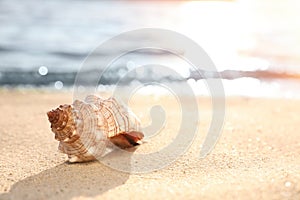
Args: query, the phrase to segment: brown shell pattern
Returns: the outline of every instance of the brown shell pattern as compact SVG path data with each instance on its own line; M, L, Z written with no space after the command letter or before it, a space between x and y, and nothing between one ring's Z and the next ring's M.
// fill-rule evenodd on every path
M62 105L57 108L47 113L51 125L51 129L55 134L55 139L59 141L59 150L68 155L69 162L81 162L93 160L104 155L107 148L112 148L114 144L122 148L127 148L137 145L144 135L139 131L140 127L139 119L128 109L124 106L117 102L115 98L103 99L94 95L88 95L84 101L75 100L72 105Z

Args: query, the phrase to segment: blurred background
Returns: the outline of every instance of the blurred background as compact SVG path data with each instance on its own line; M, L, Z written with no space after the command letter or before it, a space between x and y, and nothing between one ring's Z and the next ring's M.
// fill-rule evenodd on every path
M49 1L37 0L0 0L0 87L5 88L39 88L51 90L58 90L71 89L77 72L87 55L104 41L123 32L141 28L160 28L172 30L185 35L199 44L207 53L215 64L223 79L226 95L258 96L294 98L299 97L300 85L298 81L300 77L300 3L296 0L259 0L205 1L114 1L80 0L53 0ZM198 76L192 71L182 70L184 64L168 55L158 52L152 54L137 52L120 61L111 73L99 83L102 89L114 83L115 80L140 64L129 60L138 56L140 60L150 60L172 66L183 76L182 80L173 80L169 76L169 81L187 81L198 95L204 95L208 94L202 78L214 78L215 74L209 74L205 77ZM153 72L149 71L123 82L126 84L143 79ZM128 38L127 42L141 42L144 38ZM101 68L101 55L98 55L98 63L94 63L94 67ZM86 72L87 80L93 72ZM111 48L118 48L117 45Z

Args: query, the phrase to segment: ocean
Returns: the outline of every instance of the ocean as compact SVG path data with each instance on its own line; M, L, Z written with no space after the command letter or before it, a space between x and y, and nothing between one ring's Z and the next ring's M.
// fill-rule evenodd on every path
M297 0L277 1L266 0L206 1L108 1L86 0L54 0L50 1L36 0L0 0L0 86L9 88L22 87L41 88L59 90L71 88L78 73L85 65L85 60L88 55L93 55L93 62L88 66L85 75L86 80L99 78L95 71L103 71L106 67L102 61L113 52L125 45L137 45L142 44L147 40L152 40L151 36L127 38L111 46L111 50L101 52L97 54L93 53L104 42L122 33L143 28L151 28L171 30L183 35L201 46L214 63L219 74L222 77L226 95L281 97L292 98L299 97L300 84L298 80L300 76L300 26L299 15L300 5ZM206 76L193 76L193 69L181 59L163 51L142 51L138 50L121 57L115 62L111 70L103 75L99 83L101 87L119 84L119 79L131 71L136 71L128 77L123 79L122 84L127 85L137 81L142 82L150 78L154 82L172 81L177 83L182 81L187 82L192 87L196 94L208 94L203 87L206 78L215 78L216 74L198 66ZM164 74L159 71L145 69L140 67L147 64L167 66L178 73L183 78L176 78L169 74ZM179 48L178 52L183 58L185 52Z

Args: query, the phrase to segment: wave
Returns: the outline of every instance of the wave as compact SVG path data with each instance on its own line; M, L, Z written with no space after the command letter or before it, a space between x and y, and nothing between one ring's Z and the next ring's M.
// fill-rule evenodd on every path
M95 83L95 81L102 85L112 85L117 83L120 84L125 85L129 84L133 81L138 81L142 82L149 81L159 82L168 81L175 82L186 81L190 79L198 80L220 78L226 80L232 80L247 77L263 80L288 79L300 79L300 74L292 74L284 72L279 72L264 70L251 71L247 71L227 70L219 72L214 72L202 70L190 72L190 75L187 77L172 76L168 75L163 75L159 77L153 75L151 71L146 74L142 76L134 73L129 76L112 71L105 73L100 77L103 71L101 71L94 69L81 72L80 76L81 80L85 80L84 83L85 85L89 85L89 83ZM17 86L21 85L44 86L51 85L58 81L62 82L64 86L72 86L74 83L78 72L48 72L42 75L38 70L26 71L14 68L16 69L0 70L0 85L4 85Z

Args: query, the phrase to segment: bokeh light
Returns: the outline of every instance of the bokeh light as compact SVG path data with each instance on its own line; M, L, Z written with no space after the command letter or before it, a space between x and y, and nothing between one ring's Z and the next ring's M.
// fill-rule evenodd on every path
M63 82L59 81L57 81L54 83L54 87L58 90L61 90L63 87Z
M40 75L44 76L48 74L48 68L46 66L43 66L39 67L38 71Z

